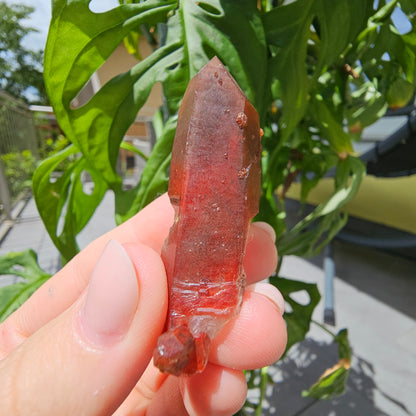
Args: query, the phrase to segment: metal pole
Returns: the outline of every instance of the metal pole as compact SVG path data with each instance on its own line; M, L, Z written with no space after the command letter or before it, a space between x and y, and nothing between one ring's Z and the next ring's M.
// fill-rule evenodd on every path
M325 277L324 300L324 323L335 326L334 298L334 285L335 267L335 263L333 258L332 247L331 243L329 243L326 248L325 252L324 265Z

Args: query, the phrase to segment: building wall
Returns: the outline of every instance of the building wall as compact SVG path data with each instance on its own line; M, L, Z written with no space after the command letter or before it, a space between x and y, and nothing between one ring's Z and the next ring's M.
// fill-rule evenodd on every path
M154 86L147 100L144 105L140 110L135 121L130 127L126 133L124 141L131 144L146 154L149 155L155 139L151 127L151 122L155 113L162 104L162 91L161 84L157 82ZM129 70L139 62L134 56L128 53L123 43L118 46L118 47L102 66L98 69L92 82L95 83L95 90L96 90L114 77ZM121 148L119 152L119 169L122 176L127 174L132 175L136 171L142 172L144 161L138 156L128 150ZM142 57L148 57L153 51L146 41L144 37L140 37L139 46L140 53Z
M415 208L416 204L416 175L393 178L379 178L368 175L364 179L357 194L347 205L345 209L350 215L369 221L377 223L411 233L416 234L416 212ZM311 204L316 205L328 199L334 190L333 178L327 178L320 181L318 185L308 195L307 202ZM292 185L286 197L299 200L300 196L300 184L297 183Z
M103 85L113 77L119 74L127 71L139 62L136 58L127 52L123 44L121 44L113 53L103 65L98 69L97 74L101 85ZM161 86L158 82L152 90L150 95L145 104L139 113L139 116L148 117L152 117L162 103L162 90ZM152 52L151 48L143 37L140 37L139 48L142 57L149 56Z

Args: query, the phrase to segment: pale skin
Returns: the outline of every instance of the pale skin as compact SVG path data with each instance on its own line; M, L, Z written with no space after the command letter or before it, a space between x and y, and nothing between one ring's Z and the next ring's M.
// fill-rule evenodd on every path
M118 415L153 416L164 415L232 415L243 406L247 389L243 370L263 367L276 361L283 353L286 343L286 330L282 315L284 304L280 294L271 284L259 283L273 273L277 264L273 230L265 222L251 225L244 264L247 277L247 286L240 314L226 325L214 340L206 369L200 374L189 377L176 377L163 374L153 366L151 359L158 336L162 333L167 311L167 288L165 271L160 256L161 249L173 220L173 213L167 195L163 195L127 222L94 241L45 284L19 309L0 325L0 414L15 416L20 415Z

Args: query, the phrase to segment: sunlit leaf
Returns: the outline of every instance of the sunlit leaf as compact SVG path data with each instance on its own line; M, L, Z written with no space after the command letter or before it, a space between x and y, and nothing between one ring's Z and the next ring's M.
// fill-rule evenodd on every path
M0 322L4 320L9 315L25 302L36 289L42 285L45 281L49 279L50 275L41 269L38 264L36 253L32 250L28 250L21 252L11 252L5 255L0 256L0 275L9 275L21 278L17 283L11 285L0 287Z
M307 390L302 392L302 396L307 397L312 397L316 399L330 399L337 395L339 395L343 393L345 389L351 364L351 349L349 343L347 330L343 329L335 336L334 340L338 345L340 360L332 367L327 369L321 376L318 381Z
M139 184L131 190L116 194L116 220L119 224L129 218L157 197L166 191L169 179L168 172L171 156L171 150L176 128L176 118L170 118L164 127L152 153L147 162L142 174Z
M37 168L32 179L32 188L39 213L52 240L66 261L70 260L78 251L76 236L88 222L102 199L107 189L103 180L96 170L81 156L76 146L72 145L62 151L44 160ZM83 176L88 174L92 180L89 185L92 189L84 189ZM60 172L58 167L66 161L64 171Z
M280 277L270 277L270 283L277 287L282 294L287 304L290 305L291 311L285 311L284 318L287 325L288 338L286 351L288 351L294 344L304 339L309 330L313 312L319 302L321 297L318 290L317 285L296 280L292 280ZM309 298L309 302L305 304L297 302L291 295L297 292L305 292Z
M132 55L138 60L142 60L142 56L141 55L138 47L139 43L139 39L140 35L139 32L133 31L132 31L123 39L125 47L128 53Z
M277 241L280 255L293 254L291 255L310 256L317 254L336 234L345 225L347 218L340 210L356 195L366 170L364 164L357 158L350 156L339 162L334 181L334 192L329 199L317 206L313 211L300 221Z
M322 376L317 383L310 387L309 391L303 391L302 394L303 397L312 397L316 399L330 399L337 395L344 393L346 383L349 373L349 364L346 363L345 360L340 360L340 362L332 368L327 371L329 371L326 375Z
M124 4L104 13L95 13L89 10L89 0L75 0L70 2L63 0L53 0L52 19L45 54L44 72L48 93L58 121L67 136L83 154L86 159L93 162L95 168L111 186L116 186L120 181L115 169L119 146L124 134L135 119L139 109L144 103L159 73L153 66L164 67L169 64L165 60L173 50L162 49L148 59L141 62L129 71L105 84L91 100L79 108L72 108L71 103L101 64L105 61L122 41L125 36L142 23L155 23L165 20L169 11L176 7L176 1L160 0L151 0L135 4Z
M311 105L311 110L315 118L319 124L320 137L327 139L334 151L339 154L353 154L352 139L350 135L344 131L342 124L339 123L331 112L330 107L326 104L321 96L315 96Z
M341 329L335 337L334 340L338 345L338 350L340 359L351 360L352 353L351 348L348 337L348 330L346 329Z
M371 14L373 2L368 0L341 0L334 2L330 0L311 1L307 0L298 0L273 9L264 15L263 19L267 43L276 47L272 51L272 57L269 64L269 75L272 79L277 78L280 82L283 105L283 114L280 124L282 131L282 139L286 140L305 113L308 102L308 96L314 82L324 69L338 60L341 53L347 46L366 25L367 19ZM315 39L316 56L314 56L315 64L309 71L306 65L309 39ZM316 36L311 37L311 24L315 26ZM342 18L342 24L338 23Z

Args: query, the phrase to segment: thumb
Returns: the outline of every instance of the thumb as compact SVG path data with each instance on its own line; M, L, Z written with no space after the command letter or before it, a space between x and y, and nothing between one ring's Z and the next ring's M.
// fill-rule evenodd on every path
M110 415L117 409L134 387L150 360L158 336L162 331L166 315L167 303L167 294L165 270L159 255L147 246L136 244L122 246L112 239L104 249L93 271L88 288L70 308L40 329L0 362L0 414L73 415Z

